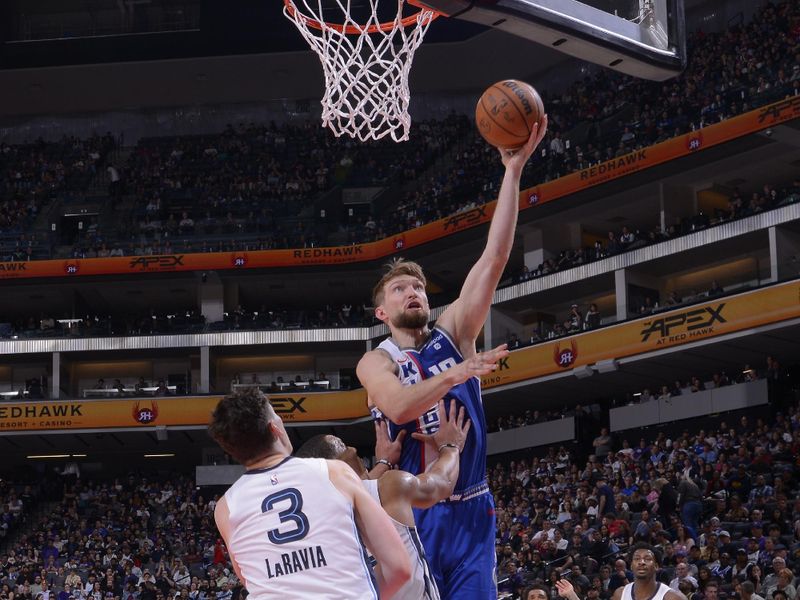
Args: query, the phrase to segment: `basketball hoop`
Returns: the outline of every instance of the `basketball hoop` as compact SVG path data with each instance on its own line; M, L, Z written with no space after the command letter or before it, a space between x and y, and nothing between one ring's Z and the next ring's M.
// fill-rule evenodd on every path
M356 22L350 12L351 0L284 0L284 14L293 22L314 51L319 55L323 67L325 80L325 94L321 101L323 125L331 129L336 136L348 135L363 141L380 139L388 135L396 142L408 140L411 119L408 112L410 96L408 81L414 55L431 23L439 14L414 0L364 0L371 13L363 23ZM381 22L377 14L378 3L389 1L398 4L394 20ZM407 3L420 9L410 16L403 17L403 7ZM331 12L338 12L336 22L327 22L324 17Z

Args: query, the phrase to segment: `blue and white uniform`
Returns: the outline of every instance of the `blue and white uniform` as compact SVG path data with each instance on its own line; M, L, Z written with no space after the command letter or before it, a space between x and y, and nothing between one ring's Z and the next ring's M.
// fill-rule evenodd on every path
M431 575L424 549L420 540L417 528L403 524L390 517L393 524L409 556L411 565L411 577L393 597L393 600L441 600L436 584ZM379 490L379 480L363 480L363 484L373 498L378 504L382 505Z
M493 500L486 479L486 426L480 389L480 379L474 377L454 387L444 396L445 408L449 411L450 400L455 398L458 406L463 406L471 424L460 460L460 474L452 496L427 510L414 510L418 530L442 599L462 598L496 600L495 565L495 521ZM417 349L400 349L391 337L383 341L378 347L389 355L395 363L397 375L403 385L413 385L463 362L463 356L447 332L435 326L428 340ZM402 429L407 431L398 468L419 475L435 457L427 456L424 445L411 437L411 433L431 434L439 429L438 406L434 405L417 420L403 424L388 422L390 438L394 440ZM373 408L373 418L384 418L378 409Z
M298 598L375 600L379 597L376 583L355 522L353 506L330 480L327 463L324 459L305 459L288 457L273 467L246 471L225 493L230 515L230 547L240 568L250 598L258 600Z

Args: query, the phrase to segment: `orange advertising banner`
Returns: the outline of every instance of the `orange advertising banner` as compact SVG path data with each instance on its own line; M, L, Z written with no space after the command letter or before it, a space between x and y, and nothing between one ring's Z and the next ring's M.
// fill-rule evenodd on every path
M340 247L212 253L176 254L149 256L6 262L0 262L0 279L110 275L162 272L293 267L312 265L328 265L354 263L376 260L488 222L493 215L496 201L472 209L375 242ZM710 126L660 143L522 191L519 200L520 209L525 210L600 184L658 165L800 117L800 96L795 96Z
M87 400L8 403L0 404L0 431L5 432L15 431L101 429L167 426L206 426L210 420L210 416L221 396L198 396L140 399ZM276 412L288 427L293 423L301 423L354 421L369 415L365 391L361 390L299 394L270 394L270 400Z
M498 370L482 379L482 385L485 389L553 374L604 360L619 359L782 321L800 317L800 281L793 281L753 291L672 310L660 312L643 318L598 330L561 338L512 352L500 365Z
M793 281L766 288L659 313L603 329L558 339L515 351L502 361L498 370L482 379L482 388L487 389L557 373L609 359L618 359L800 317L800 281ZM5 403L0 404L0 432L48 430L106 429L163 426L205 426L221 396L199 396L144 399L88 400ZM286 424L356 421L369 416L365 389L348 391L299 394L270 394L270 402Z

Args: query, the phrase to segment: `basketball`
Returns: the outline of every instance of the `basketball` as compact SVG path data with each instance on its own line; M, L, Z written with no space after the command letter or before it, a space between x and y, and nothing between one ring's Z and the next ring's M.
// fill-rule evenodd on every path
M524 145L529 138L533 126L542 120L544 113L543 103L537 91L529 84L516 80L505 80L494 84L483 93L478 102L476 109L476 121L480 134L492 146L505 149L517 149Z

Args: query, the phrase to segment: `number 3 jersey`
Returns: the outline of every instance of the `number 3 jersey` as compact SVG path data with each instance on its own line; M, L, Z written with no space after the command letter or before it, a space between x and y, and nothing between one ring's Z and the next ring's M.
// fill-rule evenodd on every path
M450 399L455 399L458 406L464 406L467 417L472 421L464 448L461 454L459 478L454 490L454 496L485 489L481 484L486 480L486 428L480 388L480 379L473 377L454 387L444 396L446 409L449 413ZM447 333L442 329L434 328L427 342L417 349L400 349L392 338L387 338L377 347L388 353L395 363L398 377L403 385L412 385L434 376L462 362L463 357ZM439 429L438 406L434 403L419 419L406 424L395 424L388 420L391 439L395 439L400 430L408 430L402 448L399 468L414 474L421 474L435 458L424 445L411 437L414 432L430 434ZM376 408L372 408L373 418L382 418L382 413Z
M273 467L246 471L224 494L230 511L230 548L240 568L250 597L256 600L263 598L286 600L291 598L340 599L378 599L377 587L356 527L353 506L330 481L326 460L288 457Z

